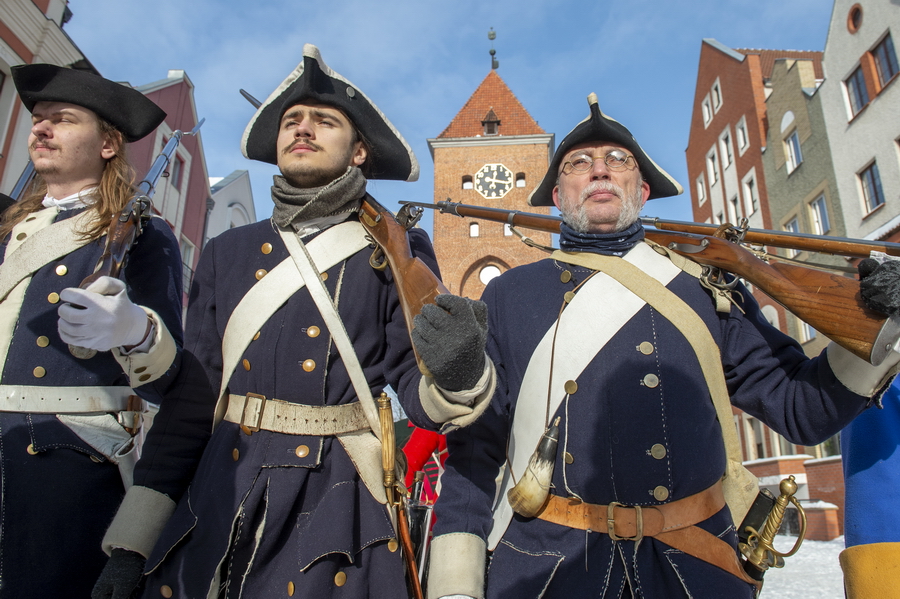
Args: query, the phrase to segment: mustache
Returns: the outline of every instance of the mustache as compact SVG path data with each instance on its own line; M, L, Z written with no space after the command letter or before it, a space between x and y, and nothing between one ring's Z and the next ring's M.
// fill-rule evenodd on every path
M600 191L612 193L621 199L624 194L624 190L614 183L607 181L594 181L589 184L582 190L580 199L583 203L591 194Z
M310 148L316 151L321 151L322 147L315 143L308 140L297 140L286 147L282 150L282 154L289 154L292 150L298 146L305 146Z
M54 150L59 148L54 144L49 143L45 141L34 141L29 146L31 150L35 150L37 147L41 147Z

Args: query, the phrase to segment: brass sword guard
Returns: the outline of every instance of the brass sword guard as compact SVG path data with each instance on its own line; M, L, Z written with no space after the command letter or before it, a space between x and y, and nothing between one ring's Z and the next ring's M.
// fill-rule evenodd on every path
M781 481L779 488L780 494L767 517L761 532L748 525L745 530L748 534L747 543L739 543L739 549L746 560L745 567L751 566L759 572L764 572L771 567L780 568L784 566L784 559L793 555L797 552L804 539L807 528L807 524L805 512L794 495L798 489L795 477L792 475ZM785 553L780 552L773 547L774 538L784 519L786 509L790 502L797 508L800 520L800 529L798 537L792 549Z

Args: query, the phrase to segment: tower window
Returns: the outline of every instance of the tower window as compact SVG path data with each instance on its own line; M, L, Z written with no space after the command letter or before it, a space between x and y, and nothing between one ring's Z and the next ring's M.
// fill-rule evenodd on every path
M526 185L526 177L524 172L516 173L515 182L515 186L524 188Z
M462 178L462 190L468 190L473 189L473 179L471 175L464 175Z
M469 226L469 237L474 238L479 237L480 231L479 223L475 222L471 222Z
M488 136L499 135L499 127L501 122L491 107L481 122L484 128L484 135Z

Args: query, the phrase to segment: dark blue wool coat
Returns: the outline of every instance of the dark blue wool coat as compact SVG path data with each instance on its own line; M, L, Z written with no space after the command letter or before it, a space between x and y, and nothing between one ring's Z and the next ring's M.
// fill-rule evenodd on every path
M261 431L246 436L235 423L222 422L211 435L214 408L222 374L222 337L230 315L246 292L256 283L259 269L269 271L290 255L269 220L225 232L206 245L197 268L187 318L185 361L179 378L156 420L135 475L135 483L168 495L179 503L147 563L146 597L158 597L162 585L168 585L178 597L206 597L211 585L220 584L228 597L287 596L290 584L295 597L407 597L400 553L392 550L395 536L384 506L375 501L360 479L345 450L334 437L300 436ZM251 393L309 405L339 405L356 401L355 390L317 309L305 287L272 315L242 356L242 361L228 383L231 394ZM419 375L390 271L376 271L367 263L372 251L365 248L327 271L326 287L338 301L338 310L375 397L389 384L404 402L417 401ZM432 248L425 232L412 230L409 236L412 250L436 271ZM316 364L310 371L302 365L310 359ZM263 244L271 244L271 253L264 253Z
M559 406L560 438L551 492L564 496L574 494L593 504L655 505L688 497L715 484L725 471L725 454L720 426L696 356L684 336L655 310L646 305L609 341L577 379L578 390ZM485 586L488 598L618 598L628 577L636 596L649 598L706 597L751 598L752 587L716 567L675 550L654 539L614 542L605 534L591 533L516 515L489 561ZM491 529L491 508L496 492L495 478L506 459L506 446L521 382L533 350L559 314L565 292L573 290L591 271L548 260L509 270L488 285L482 298L489 306L488 351L498 370L498 389L491 407L475 424L448 435L449 456L436 509L436 535L457 532L470 533L485 539ZM738 287L745 315L735 308L725 315L717 313L710 295L693 276L681 272L667 287L698 312L721 350L722 364L733 405L758 418L795 443L812 445L834 434L866 407L868 400L847 390L835 377L824 357L808 360L797 344L767 324L747 289ZM730 514L726 508L699 526L735 545L736 537ZM642 383L646 374L655 374L660 382L655 388ZM654 499L654 489L661 486L669 492L666 501ZM566 268L575 275L569 283L562 283L559 275ZM653 344L649 355L639 350L643 341ZM603 305L596 306L597 318L603 318ZM659 443L666 452L650 450Z
M2 476L0 519L0 598L54 597L88 597L107 559L99 543L125 493L118 467L107 460L51 414L29 414L0 412L0 469ZM48 301L49 295L77 285L94 270L105 244L105 236L39 269L28 287L2 373L2 385L79 386L129 386L129 380L110 352L100 352L88 360L75 359L57 333L58 304ZM150 221L129 256L123 275L132 302L155 310L163 320L180 350L181 342L182 265L178 245L170 228L162 219L155 218ZM178 369L178 357L165 376L133 390L147 401L158 403ZM81 210L62 211L56 220L76 216ZM43 366L47 375L36 379L34 369ZM35 341L44 335L50 344L41 348ZM56 274L59 265L67 267L64 275ZM0 249L0 262L5 252L5 243ZM25 450L31 445L36 456Z

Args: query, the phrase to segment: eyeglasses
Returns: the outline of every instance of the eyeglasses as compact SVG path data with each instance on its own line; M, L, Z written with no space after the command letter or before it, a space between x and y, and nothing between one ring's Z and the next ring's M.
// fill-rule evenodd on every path
M589 171L593 166L595 160L602 158L609 169L614 171L631 170L637 166L633 156L629 155L623 151L614 149L602 157L592 157L586 154L577 154L563 165L563 172L567 174L573 172L583 173Z

